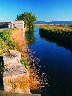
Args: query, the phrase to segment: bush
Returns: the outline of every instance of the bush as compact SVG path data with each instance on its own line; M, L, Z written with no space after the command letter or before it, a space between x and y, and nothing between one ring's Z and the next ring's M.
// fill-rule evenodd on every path
M3 40L3 39L0 38L0 55L2 55L2 53L7 51L8 50L8 46L7 45Z
M20 61L22 65L23 64L28 70L29 66L29 62L26 58L22 57Z
M14 49L15 47L15 43L11 40L10 36L10 32L7 30L3 30L5 31L0 32L0 37L7 45L10 49Z

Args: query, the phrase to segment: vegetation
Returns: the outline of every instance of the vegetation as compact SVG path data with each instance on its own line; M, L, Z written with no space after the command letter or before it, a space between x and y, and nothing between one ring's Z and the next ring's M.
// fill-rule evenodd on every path
M10 31L8 30L2 30L4 31L0 32L0 54L1 56L2 52L6 52L10 49L14 49L15 47L15 43L11 40L10 35Z
M12 40L10 36L11 34L10 30L2 30L4 31L0 32L0 55L1 57L3 52L4 53L7 55L10 55L8 54L9 50L10 49L16 49L16 45L14 41ZM21 60L21 64L22 64L27 68L29 68L29 64L28 60L24 57L22 56ZM13 28L13 30L14 30L14 29ZM17 48L17 50L18 50L18 49Z
M64 26L65 25L61 26L61 29L57 28L57 26L56 27L57 28L56 30L52 28L54 28L54 26L53 25L48 27L48 24L46 28L45 26L43 27L43 26L40 28L39 33L40 34L40 37L44 38L46 40L50 41L50 42L55 42L58 46L62 46L70 50L70 51L72 51L72 46L71 46L72 45L72 30L71 30L72 27L71 26ZM65 29L65 27L70 29ZM49 29L49 27L51 28ZM58 27L59 27L59 26ZM58 30L57 30L58 29Z
M29 66L29 61L24 57L22 57L20 61L22 65L23 64L28 70Z
M51 38L55 38L57 40L58 39L62 39L63 41L64 38L68 38L72 37L72 27L68 25L46 25L44 26L45 25L41 26L40 31L39 29L40 34L47 35L49 39L51 36Z
M43 27L43 29L48 30L52 32L61 32L59 33L66 32L72 32L72 26L70 25L40 25L41 30Z
M31 13L26 12L25 13L17 15L16 21L17 20L23 20L25 24L25 27L29 28L28 29L28 31L32 31L34 27L34 21L36 21L36 17L30 12Z

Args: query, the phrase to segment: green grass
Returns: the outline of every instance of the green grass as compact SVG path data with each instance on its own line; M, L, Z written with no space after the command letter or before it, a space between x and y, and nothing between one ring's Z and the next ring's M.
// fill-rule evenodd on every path
M22 65L23 64L28 70L29 66L29 62L26 58L22 57L20 61Z
M0 38L8 45L10 49L14 49L15 47L15 43L11 40L10 35L10 31L9 30L5 30L5 31L0 32Z
M11 40L10 35L10 31L8 30L2 30L4 31L0 32L0 56L3 52L7 52L7 50L11 49L15 49L15 43Z
M10 30L2 30L4 31L0 32L0 55L1 57L4 52L6 55L10 55L8 54L10 49L14 49L12 50L16 49L15 46L15 44L13 40L11 39L10 35L10 33L11 35ZM28 70L29 66L29 62L26 58L22 57L21 58L20 62L21 60L21 64L23 64Z

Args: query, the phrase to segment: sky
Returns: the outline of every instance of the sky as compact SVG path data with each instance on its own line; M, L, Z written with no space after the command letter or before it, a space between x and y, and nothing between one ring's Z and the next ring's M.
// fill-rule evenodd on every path
M5 21L13 21L15 20L17 15L22 13L25 12L31 12L36 16L38 21L72 21L72 0L0 0L0 22Z

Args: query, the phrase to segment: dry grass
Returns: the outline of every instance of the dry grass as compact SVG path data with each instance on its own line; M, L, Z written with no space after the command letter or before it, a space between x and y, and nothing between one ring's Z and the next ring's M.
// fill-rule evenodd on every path
M72 31L72 26L70 25L40 25L41 28L44 27L48 29L48 30L52 30L61 31L67 31L65 32L70 31Z
M24 33L25 35L24 31L25 32L25 30L23 31L22 29L16 29L12 31L11 32L11 37L16 44L16 49L20 51L22 53L22 57L23 56L26 58L28 58L27 47L27 42L25 37L26 36L22 34ZM30 88L31 89L33 90L38 88L39 82L37 78L38 77L37 74L36 75L33 69L28 69L28 70L30 74L30 78L26 79L28 78L23 78L29 82ZM24 37L23 38L23 36L24 36ZM25 84L26 84L26 83L25 82Z
M25 57L27 57L26 51L27 53L27 47L26 49L27 45L27 42L24 35L24 38L23 35L25 31L24 29L24 31L21 29L16 29L12 31L11 32L11 37L15 43L16 45L16 49L21 52L24 56Z

